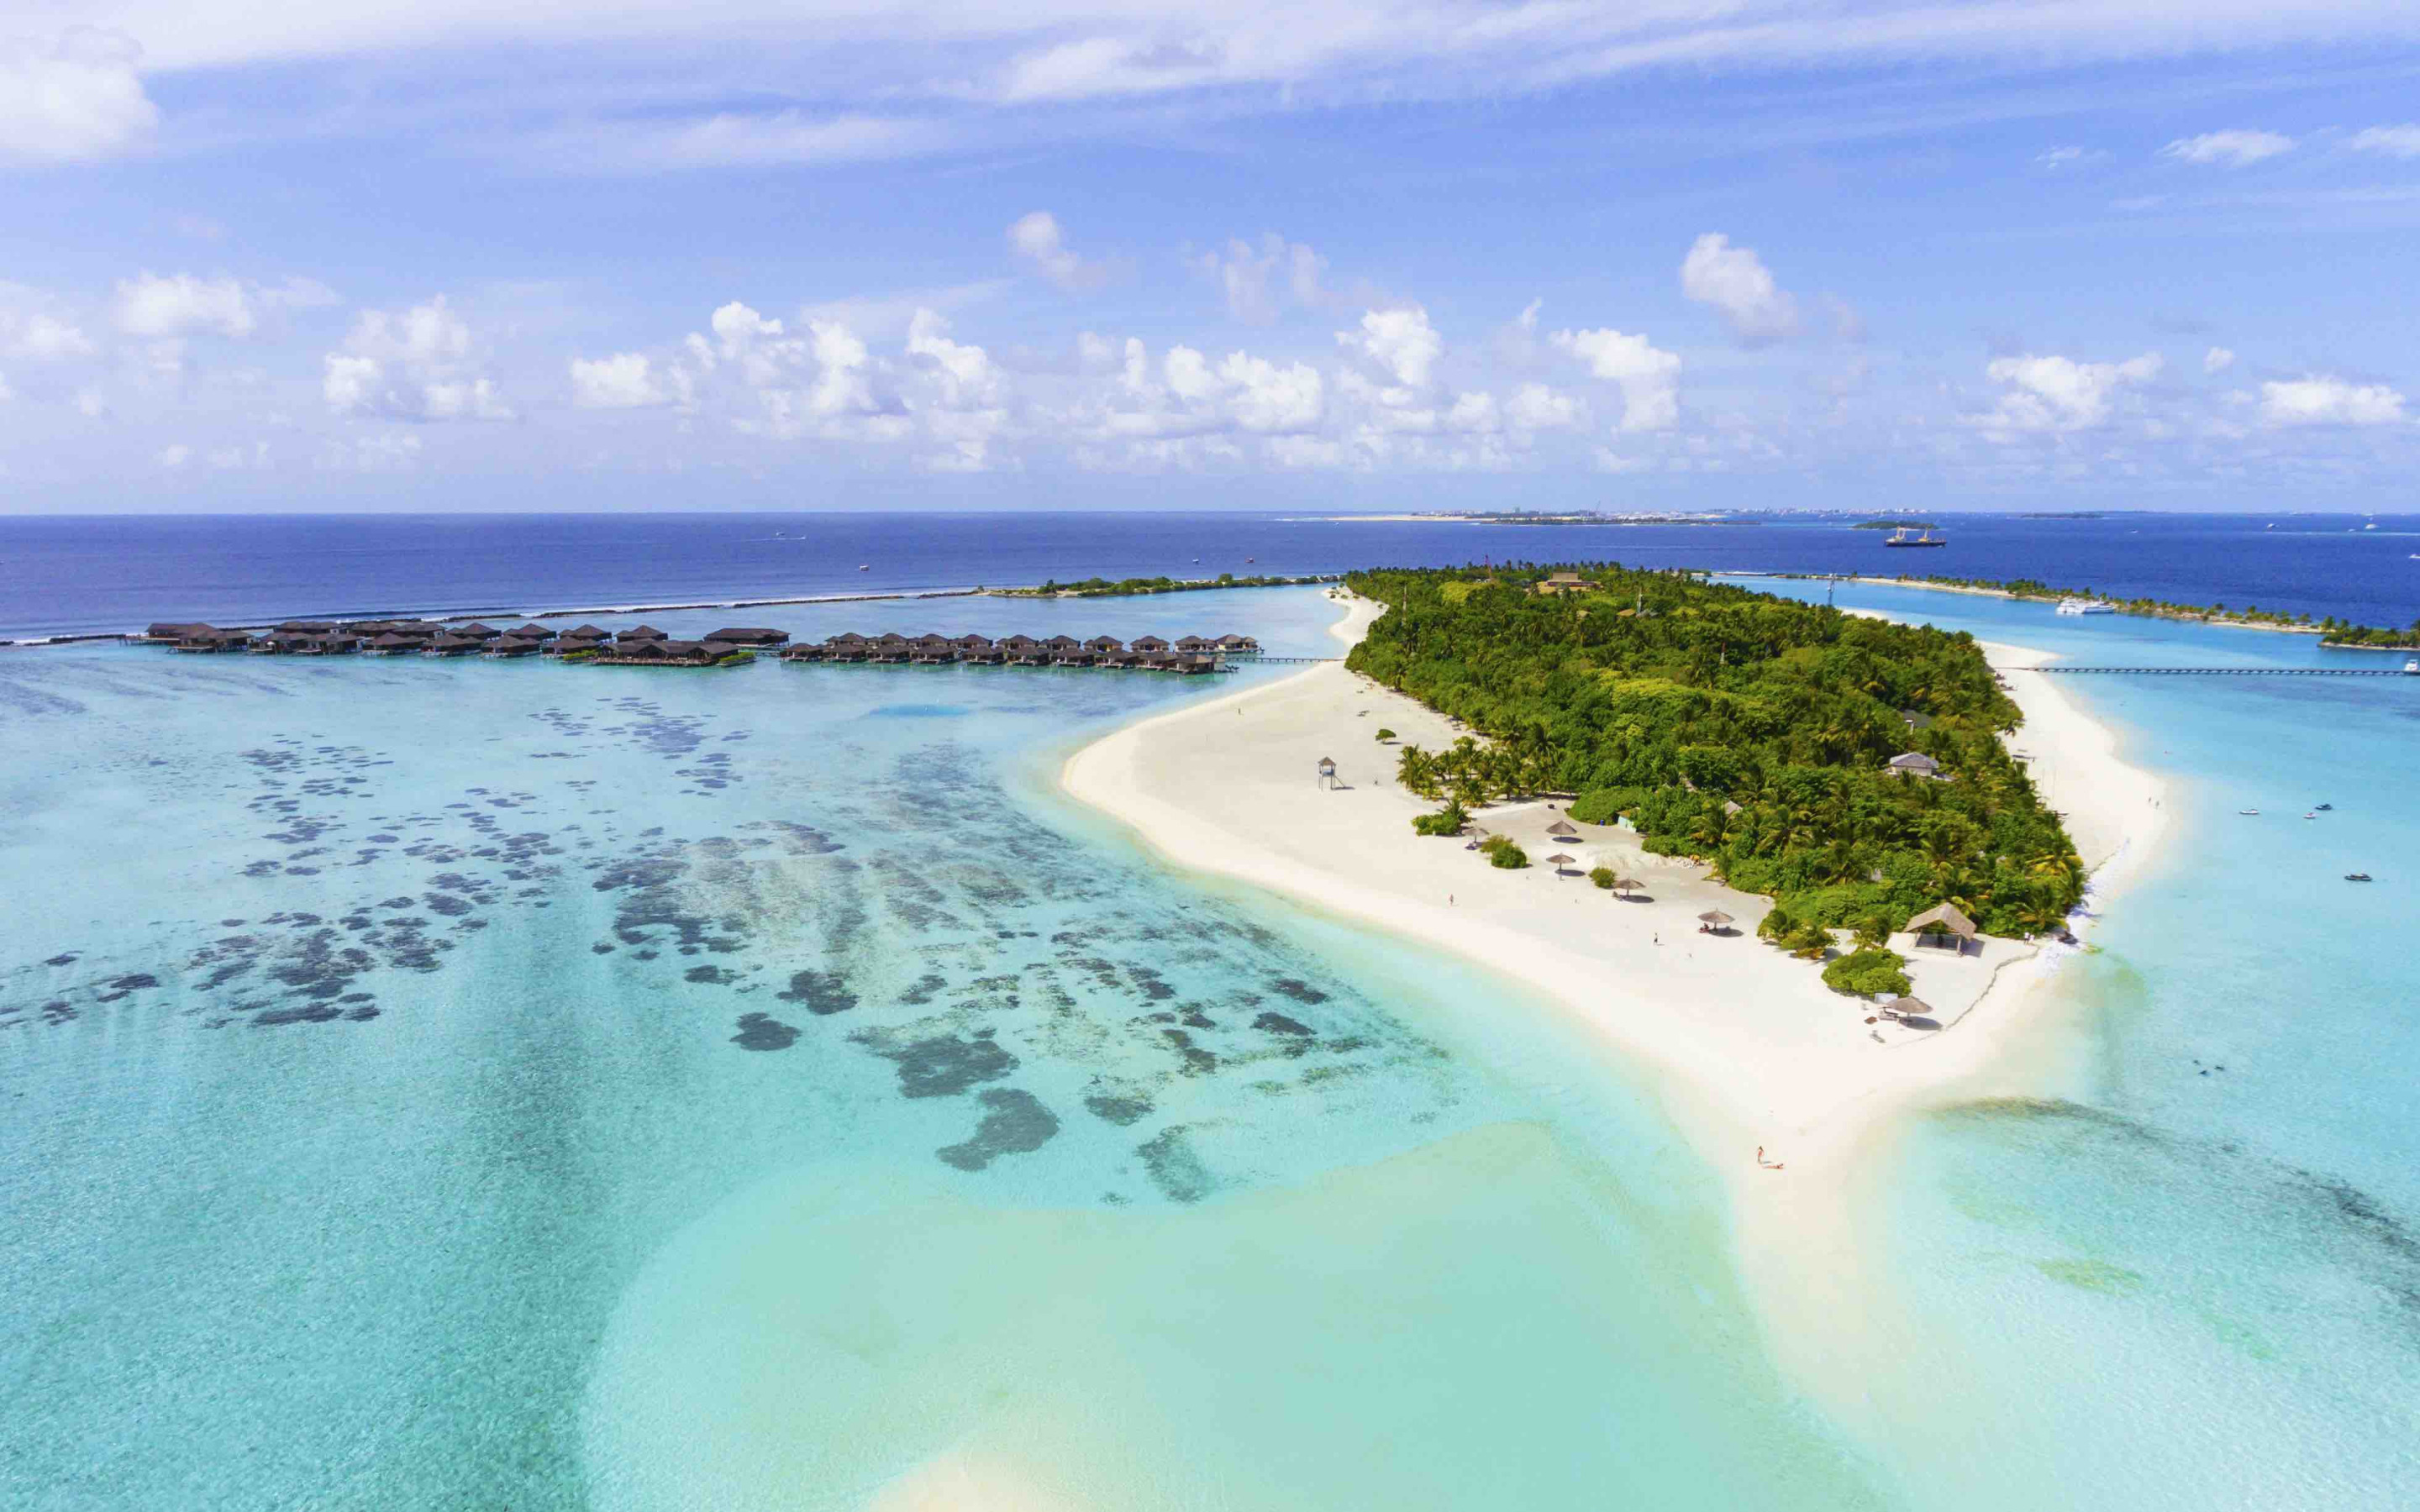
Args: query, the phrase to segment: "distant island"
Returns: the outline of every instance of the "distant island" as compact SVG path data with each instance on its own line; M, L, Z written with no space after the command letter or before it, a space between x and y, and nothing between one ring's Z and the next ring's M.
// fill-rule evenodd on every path
M1572 794L1571 817L1598 825L1627 818L1652 853L1702 858L1729 887L1777 899L1767 935L1821 955L1824 928L1847 927L1875 945L1922 912L1947 903L1993 933L2054 931L2083 895L2077 848L1998 737L2022 718L1971 636L1878 621L1677 573L1597 563L1549 575L1544 568L1373 570L1348 575L1346 586L1386 607L1346 666L1466 723L1477 734L1438 752L1403 746L1398 780L1449 809L1532 793Z
M1885 519L1862 522L1850 527L1856 530L1920 530L1929 531L1940 528L1936 522L1912 519Z
M1029 597L1087 597L1127 596L1227 589L1315 585L1342 580L1340 575L1275 576L1240 576L1226 572L1214 579L1180 579L1163 576L1109 580L1098 576L1064 584L1052 579L1037 586L1018 588L993 588L983 591L990 596Z
M1447 510L1395 514L1321 517L1323 523L1450 523L1471 524L1621 526L1646 525L1718 525L1737 522L1726 515L1686 512L1658 511L1610 512L1596 510L1539 511L1533 510L1475 511Z
M2318 635L2321 645L2355 649L2401 650L2420 648L2420 620L2408 630L2362 625L2329 615L2316 621L2306 612L2263 610L2255 606L2191 605L2146 597L2120 598L2087 588L2059 588L2033 579L1993 579L1937 575L1860 576L1854 580L2037 601L2082 600L2121 614ZM1821 574L1775 574L1781 577L1820 579Z

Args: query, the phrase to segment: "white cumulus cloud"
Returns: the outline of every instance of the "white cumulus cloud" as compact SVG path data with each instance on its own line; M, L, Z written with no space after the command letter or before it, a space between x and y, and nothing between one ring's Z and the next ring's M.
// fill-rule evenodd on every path
M508 420L516 417L490 378L479 371L472 331L442 295L402 312L362 310L341 350L324 356L322 388L324 400L337 413L417 421Z
M1797 331L1798 317L1793 298L1780 287L1754 250L1730 245L1723 234L1708 233L1698 237L1680 269L1683 292L1688 299L1713 307L1724 316L1742 345L1760 346L1788 337Z
M570 359L569 369L575 406L589 409L636 409L662 405L669 398L647 354L630 351L596 359Z
M2420 123L2366 128L2350 136L2346 144L2353 149L2405 159L2420 158Z
M2225 370L2233 365L2236 360L2236 353L2231 349L2212 345L2206 352L2202 363L2203 371L2207 374L2214 374Z
M2119 363L2081 363L2058 354L1995 359L1986 366L1987 377L2007 387L1994 409L1978 422L1986 428L1997 432L2080 430L2102 424L2110 417L2114 396L2126 386L2149 380L2163 369L2163 359L2154 352Z
M2160 149L2160 157L2195 164L2240 168L2281 155L2294 148L2295 139L2269 131L2233 129L2215 131L2174 140Z
M1192 259L1192 268L1219 287L1231 316L1249 324L1273 323L1286 299L1300 308L1318 308L1331 303L1331 297L1321 282L1327 263L1309 246L1265 232L1257 244L1232 238L1221 250L1204 253Z
M207 280L189 273L158 276L146 271L116 285L116 324L126 334L147 338L179 338L206 332L238 339L251 334L256 319L245 287L231 276Z
M1012 223L1006 234L1013 252L1047 281L1070 292L1097 288L1109 278L1110 269L1109 263L1083 259L1066 246L1063 230L1054 216L1046 210L1035 210Z
M2404 419L2405 395L2385 384L2357 384L2331 376L2311 376L2297 379L2268 381L2260 385L2259 412L2264 423L2279 426L2316 425L2380 425L2398 424Z
M1365 312L1357 331L1336 333L1339 346L1368 359L1404 390L1417 391L1427 387L1435 365L1444 351L1442 336L1431 326L1425 308L1415 306Z
M159 119L159 111L147 95L135 65L143 49L124 34L90 26L74 26L47 40L0 39L0 159L78 161L104 157L132 148L148 138Z
M1678 421L1677 388L1682 361L1678 354L1654 347L1646 336L1607 329L1556 332L1549 339L1552 346L1584 363L1594 378L1615 383L1622 393L1624 410L1620 429L1631 432L1668 429Z

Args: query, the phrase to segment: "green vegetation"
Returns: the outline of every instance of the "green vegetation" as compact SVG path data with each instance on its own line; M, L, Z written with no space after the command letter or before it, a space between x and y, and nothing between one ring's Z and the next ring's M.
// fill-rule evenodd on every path
M1448 837L1459 835L1467 823L1467 814L1459 803L1449 803L1437 812L1416 815L1412 822L1416 834L1423 836Z
M1392 741L1397 738L1396 733L1390 729L1381 727L1376 733L1375 738L1381 743Z
M1833 943L1830 933L1820 920L1810 916L1803 918L1793 916L1784 904L1776 903L1758 925L1758 935L1803 960L1820 961L1832 950Z
M1124 596L1222 589L1309 585L1338 581L1338 575L1289 576L1238 576L1229 573L1213 579L1177 579L1164 576L1110 580L1097 577L1065 584L1052 580L1037 587L990 589L985 592L996 596L1050 597L1064 596L1089 597Z
M1509 870L1528 868L1529 862L1525 851L1510 838L1502 836L1493 836L1481 843L1481 848L1493 867Z
M2420 646L2420 621L2403 630L2357 625L2330 615L2315 622L2308 612L2263 610L2253 605L2236 609L2221 603L2200 606L2143 597L2122 598L2102 594L2089 588L2060 588L2031 579L1993 579L1938 575L1914 576L1901 574L1892 579L1916 586L1931 585L1995 594L2017 599L2053 601L2073 597L2106 606L2115 612L2137 616L2318 632L2322 645L2403 649Z
M1599 889L1610 890L1618 879L1617 874L1612 869L1598 865L1588 873L1589 880Z
M1702 857L1734 888L1776 895L1792 925L1851 927L1879 918L1893 925L1939 902L1953 902L1988 931L2006 933L2052 929L2082 896L2082 870L2071 841L1996 736L2020 719L1970 636L1858 618L1684 575L1602 564L1577 567L1603 586L1597 594L1540 596L1528 591L1545 567L1358 572L1346 581L1389 609L1348 658L1350 668L1466 721L1487 740L1466 737L1441 752L1404 746L1397 773L1409 792L1465 803L1543 791L1577 793L1570 816L1597 825L1625 817L1652 853ZM1884 769L1891 756L1913 748L1939 761L1947 780L1895 777ZM1929 727L1910 732L1900 711L1930 715Z
M1869 997L1882 995L1905 995L1912 985L1903 969L1903 958L1885 949L1863 948L1831 961L1821 974L1826 986L1837 992Z

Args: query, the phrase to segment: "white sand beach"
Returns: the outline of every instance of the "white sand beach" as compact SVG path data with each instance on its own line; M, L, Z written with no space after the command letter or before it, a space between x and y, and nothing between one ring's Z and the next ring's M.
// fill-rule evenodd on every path
M1551 995L1649 1075L1667 1110L1713 1165L1733 1179L1744 1255L1792 1250L1787 1273L1750 1278L1798 1293L1796 1304L1832 1306L1859 1269L1842 1190L1862 1147L1895 1115L1966 1093L2024 1037L2046 966L2070 950L1990 937L1962 958L1893 940L1941 1029L1869 1022L1870 1007L1825 989L1816 968L1758 941L1752 932L1771 903L1721 887L1698 863L1647 855L1623 828L1582 825L1578 841L1552 841L1546 827L1566 817L1544 801L1488 808L1474 823L1519 841L1533 861L1528 870L1496 870L1460 840L1416 837L1409 820L1433 806L1394 784L1395 748L1377 731L1435 749L1459 733L1444 717L1336 664L1134 724L1076 753L1061 774L1066 792L1131 825L1148 847L1177 863L1273 889L1314 906L1457 951ZM2013 739L2093 870L2097 903L2150 852L2163 814L2161 783L2118 758L2115 737L2029 668L2047 658L2024 647L1987 646L2027 718ZM1633 902L1592 887L1581 873L1600 863L1646 885ZM1379 607L1356 599L1333 632L1349 644L1377 617ZM1714 908L1734 916L1738 934L1701 934L1696 916ZM1315 770L1322 757L1335 760L1341 785L1323 786ZM1566 876L1545 859L1559 852L1575 857ZM1758 1147L1783 1170L1759 1166Z

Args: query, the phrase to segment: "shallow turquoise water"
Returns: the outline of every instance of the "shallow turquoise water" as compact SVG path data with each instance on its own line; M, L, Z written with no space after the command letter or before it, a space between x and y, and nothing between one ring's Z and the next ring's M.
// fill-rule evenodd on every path
M1230 687L1097 673L773 666L700 672L415 661L269 662L84 647L0 659L0 880L13 904L0 972L0 1504L33 1506L854 1507L936 1459L1005 1469L1041 1504L1103 1506L2399 1507L2420 1503L2410 1405L2420 1398L2416 973L2404 949L2420 812L2406 774L2420 690L2384 680L2076 683L2175 783L2176 841L2069 966L2071 1061L2039 1100L1956 1109L1903 1139L1866 1215L1880 1260L1856 1443L1779 1377L1731 1273L1717 1187L1619 1069L1501 982L1383 937L1171 872L1049 791L1058 757L1099 728ZM960 601L781 610L794 629L1250 630L1279 650L1325 655L1329 605L1300 591L1063 606ZM2310 658L2306 641L1863 589L1854 600L2055 649L2181 659Z
M2099 950L2068 965L2076 1054L2040 1100L1956 1109L1914 1133L1883 1184L1884 1251L1900 1326L1881 1347L1903 1363L1875 1396L1924 1429L1895 1447L1916 1482L1962 1505L2319 1508L2420 1506L2420 960L2411 949L2420 872L2420 799L2410 764L2420 744L2420 679L2080 677L2060 686L2122 731L2129 758L2167 775L2173 832L2158 863L2093 932ZM2319 650L2309 639L2112 617L2059 620L2048 607L1861 587L1839 599L2106 665L2396 666L2400 659Z
M1715 1187L1638 1094L1531 1003L1447 962L1164 871L1047 791L1058 756L1097 728L1220 689L1146 676L978 669L757 667L700 672L399 659L302 663L82 647L0 662L0 885L16 903L0 984L8 1300L0 1308L0 1505L852 1507L934 1456L1005 1453L1063 1504L1356 1506L1891 1504L1878 1473L1777 1377L1730 1276ZM1149 603L785 611L793 628L1185 629L1200 615ZM1215 615L1284 649L1324 653L1330 606L1297 593L1225 595Z

